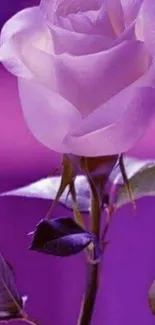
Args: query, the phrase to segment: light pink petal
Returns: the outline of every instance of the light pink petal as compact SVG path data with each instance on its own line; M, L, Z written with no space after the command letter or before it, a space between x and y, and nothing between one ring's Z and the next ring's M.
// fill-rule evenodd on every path
M124 18L124 14L121 2L120 0L106 0L108 13L109 15L110 20L116 35L118 35L124 31L125 27Z
M53 47L51 35L41 12L38 7L35 7L30 9L26 9L14 16L4 27L2 31L1 40L2 45L0 49L0 55L2 62L9 71L19 77L23 77L29 79L33 79L49 87L50 87L51 83L55 84L54 80L54 71L52 58L52 54Z
M124 13L124 18L126 26L132 23L136 18L138 14L140 9L143 2L143 0L121 0L122 5Z
M47 52L36 47L36 43L34 46L32 43L30 47L28 43L27 46L25 44L25 48L22 54L22 59L25 64L31 72L35 81L39 82L44 85L50 89L55 90L56 88L56 80L55 73L54 60L53 55Z
M38 7L35 7L26 9L18 13L9 20L4 26L1 33L0 44L0 60L9 71L15 75L24 77L29 78L33 78L33 74L32 72L24 61L23 56L25 56L27 60L30 59L31 53L32 55L31 47L35 46L36 50L39 49L46 51L48 51L50 45L49 42L49 32L47 27L44 21L43 16ZM38 61L38 69L40 63Z
M81 116L74 106L68 102L60 95L49 90L34 82L30 81L20 78L18 82L19 86L19 92L21 103L25 119L29 128L35 137L42 143L46 146L58 152L69 152L66 146L62 143L65 136L72 130L74 126L80 124L81 120Z
M55 62L54 62L57 87L57 90L79 110L83 116L85 116L94 110L113 96L123 89L128 86L142 75L143 75L148 68L149 60L148 54L143 43L138 41L130 41L128 42L124 42L107 51L102 52L91 55L79 56L72 56L65 54L55 57Z
M155 55L155 1L153 0L144 0L140 11L139 16L137 20L136 27L136 34L138 39L144 40L145 43L152 54L154 57Z
M128 150L133 147L136 143L144 134L148 128L153 118L155 118L155 89L148 87L138 88L140 87L128 87L130 88L125 90L110 100L85 119L80 127L65 138L64 143L69 147L73 154L89 156L98 156L115 154L119 154Z

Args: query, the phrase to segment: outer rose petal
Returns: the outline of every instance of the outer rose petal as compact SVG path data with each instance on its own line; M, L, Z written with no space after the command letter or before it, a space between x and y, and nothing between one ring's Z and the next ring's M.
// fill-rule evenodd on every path
M48 71L45 66L46 57L51 48L51 43L50 34L47 26L46 25L42 14L38 7L32 7L24 10L18 13L9 20L4 26L2 30L1 36L0 59L6 68L13 74L27 78L41 78L45 79ZM32 64L27 65L32 60L33 64L33 68L31 70ZM33 60L34 54L35 56L35 60Z
M127 151L135 145L138 140L143 136L155 115L155 89L150 87L145 87L141 88L137 87L130 87L114 97L85 119L79 128L66 137L64 141L64 144L69 147L72 153L77 155L94 156L98 156L115 154L119 154Z
M78 111L68 102L60 95L49 90L34 82L26 80L22 78L18 80L19 88L19 93L24 116L29 128L37 139L46 146L56 151L65 153L70 152L64 144L62 143L65 136L72 130L74 126L80 124L82 119Z
M154 159L155 157L154 134L155 136L155 118L153 118L151 122L149 127L146 132L142 138L128 153L129 155L134 156L140 158L146 159L146 158L150 159ZM149 70L147 74L144 75L141 79L141 86L145 86L148 85L155 87L155 63Z
M136 157L142 159L155 159L155 122L155 118L154 118L151 123L147 131L140 141L131 149L128 153L129 156Z
M143 40L149 49L153 56L155 56L155 1L153 0L144 0L140 11L137 19L136 28L136 34L138 39Z
M56 70L55 74L56 76L57 90L79 110L83 116L85 116L100 106L104 102L108 100L113 96L139 78L148 68L149 57L144 45L142 42L134 41L126 41L107 51L86 56L71 56L65 53L55 57L54 66Z

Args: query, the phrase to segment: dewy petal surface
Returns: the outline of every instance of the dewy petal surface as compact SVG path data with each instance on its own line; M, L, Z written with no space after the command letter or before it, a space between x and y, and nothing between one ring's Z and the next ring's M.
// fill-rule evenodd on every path
M49 64L49 60L47 61L47 54L51 51L52 45L51 35L43 17L43 15L38 7L32 7L19 12L8 21L4 26L2 30L0 41L0 60L9 71L15 75L26 78L30 79L35 78L41 78L44 80L48 70L50 69L50 65L47 70L47 63Z
M71 131L74 126L79 124L82 119L80 114L73 105L65 100L60 94L53 92L34 82L25 80L21 78L18 82L19 88L19 93L24 116L29 128L35 137L42 143L46 146L58 152L69 152L66 146L62 144L63 140L67 133Z
M98 156L115 154L119 154L128 150L134 146L139 139L143 136L155 115L155 89L150 87L134 87L136 86L126 89L114 97L86 118L80 128L76 131L67 136L64 142L69 147L73 154L89 156Z
M54 58L55 62L54 62L57 90L79 110L83 116L87 116L91 112L98 108L103 103L110 99L113 96L123 89L128 86L145 73L148 68L149 56L143 42L137 41L126 41L109 50L86 56L87 55L75 57L65 53Z

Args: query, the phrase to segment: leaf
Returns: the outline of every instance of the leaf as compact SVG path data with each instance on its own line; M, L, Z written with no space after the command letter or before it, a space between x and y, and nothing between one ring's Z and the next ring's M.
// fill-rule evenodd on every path
M26 197L39 198L53 200L57 197L60 203L61 203L71 210L74 206L74 212L76 214L76 218L82 226L81 217L79 216L79 212L89 212L90 208L90 204L91 198L89 184L86 176L80 175L76 176L74 182L75 189L76 195L76 201L75 199L75 195L71 195L70 187L66 184L69 183L73 175L73 171L69 162L65 156L63 169L64 177L57 176L45 178L21 188L17 189L7 192L1 194L1 196L22 196ZM93 177L102 176L105 178L109 175L116 161L117 156L112 156L110 157L103 157L87 158L87 162L89 171ZM76 208L75 206L76 202Z
M133 159L127 159L126 162L125 166L128 179L129 180L132 193L134 200L136 200L145 196L154 196L155 194L155 161L141 161ZM118 168L117 169L117 173L115 170L115 178L114 176L114 172L110 179L113 181L113 185L111 189L110 198L110 202L111 204L116 206L116 210L117 209L126 204L130 202L130 198L126 189L126 185L123 182L121 174Z
M60 176L56 176L54 177L49 177L28 185L8 192L2 193L1 196L18 196L23 197L38 198L50 200L54 200L60 186L61 181L61 177ZM78 205L79 210L82 212L87 212L89 211L90 203L90 192L88 183L86 177L82 175L76 177L75 182L76 198ZM67 207L67 208L72 209L72 200L71 196L69 192L69 187L68 185L59 199L59 202Z
M128 179L130 180L137 172L147 165L148 165L152 164L155 165L155 160L144 160L138 159L131 157L124 156L123 161L124 161L124 165ZM112 171L110 175L110 179L111 183L116 184L123 184L124 182L120 168L118 163L115 168Z
M141 160L125 157L124 161L126 173L131 187L134 200L138 199L144 196L155 196L155 160ZM1 194L1 196L19 196L45 199L54 200L60 185L61 177L57 176L58 177L51 177L43 179L24 187L7 192ZM124 186L121 172L119 166L116 166L110 175L109 180L112 184L109 201L111 205L116 205L116 209L130 202L129 196L125 186ZM76 198L79 211L84 212L90 212L90 190L88 182L86 176L80 175L76 177L75 182ZM61 196L59 202L69 209L73 209L72 203L72 199L70 193L68 196L69 189L68 185L65 190Z
M30 247L31 250L35 250L42 253L49 254L57 256L62 256L62 257L76 254L80 252L92 242L96 245L97 241L94 235L86 231L79 226L73 219L69 218L55 218L57 219L45 220L41 220L34 231L32 241Z
M154 280L149 290L148 295L148 302L150 307L153 314L155 315L155 280Z
M23 318L23 310L22 312L26 299L26 297L21 297L18 291L16 286L15 275L13 270L9 263L6 262L3 257L1 253L0 255L0 320L4 320L16 318Z

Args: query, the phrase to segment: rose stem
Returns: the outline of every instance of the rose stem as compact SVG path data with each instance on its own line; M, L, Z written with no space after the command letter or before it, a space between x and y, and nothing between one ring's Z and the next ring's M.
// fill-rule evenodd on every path
M91 320L95 303L96 296L97 292L98 284L98 271L99 265L98 263L94 265L93 264L88 265L88 276L87 274L88 280L87 287L85 295L81 308L81 313L80 311L79 319L77 325L89 325Z
M89 325L91 321L94 307L97 293L98 286L99 264L100 263L92 264L88 263L87 278L87 283L86 292L83 300L79 317L77 325ZM91 189L92 196L91 201L91 230L97 237L99 240L100 232L100 220L101 212L99 196L94 183L89 177L88 179Z

